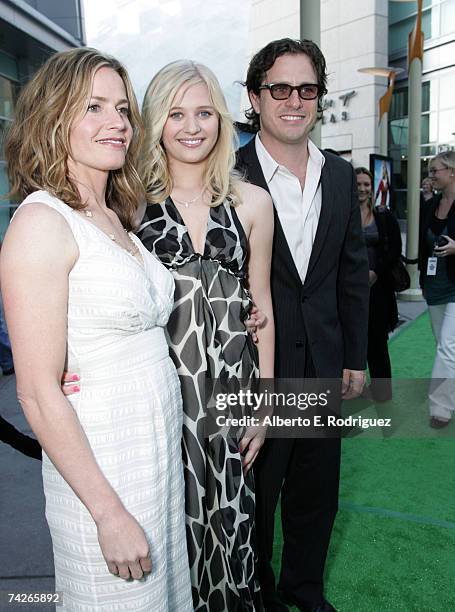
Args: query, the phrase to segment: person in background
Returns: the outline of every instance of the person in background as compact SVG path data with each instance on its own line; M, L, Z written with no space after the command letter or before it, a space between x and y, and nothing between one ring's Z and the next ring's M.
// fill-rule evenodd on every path
M429 202L433 197L435 193L433 189L433 182L430 177L426 177L422 180L421 187L421 200L420 198L421 207L423 207L425 203Z
M368 340L367 360L371 379L369 390L374 401L386 401L392 399L391 366L388 348L388 335L395 327L398 321L398 314L396 298L391 273L392 268L401 256L402 244L400 228L393 214L385 207L375 208L373 204L373 177L370 171L364 167L355 168L359 204L361 213L363 231L368 253L370 294L369 305Z
M448 425L453 415L455 391L454 381L455 377L455 150L440 153L430 160L428 174L432 181L432 187L439 193L429 203L422 215L420 232L419 255L420 282L424 297L427 301L433 333L437 344L435 359L432 372L432 383L429 396L430 426L434 428L442 428Z
M12 195L24 199L9 226L2 249L0 271L2 291L16 369L18 397L27 418L43 449L43 482L46 499L46 515L52 538L55 568L56 591L63 591L64 610L110 611L115 610L192 612L190 581L185 540L183 470L180 445L182 420L181 397L177 373L169 355L164 328L172 309L174 283L171 275L141 244L131 231L144 191L136 169L143 124L127 72L115 59L87 47L52 55L21 92L16 108L16 117L4 144ZM81 375L81 392L68 400L61 391L61 379L65 364Z
M0 293L0 366L3 376L9 376L14 374L14 367L11 346L4 316L3 303ZM0 239L0 254L1 252L2 243Z
M207 439L204 427L207 412L206 383L212 379L249 379L253 377L274 378L274 328L270 286L270 265L273 236L273 210L270 196L262 189L242 181L233 170L235 161L233 124L219 83L208 67L188 60L180 60L165 66L153 78L146 92L143 109L146 137L141 159L141 170L149 202L138 235L145 245L173 274L176 287L174 309L166 329L173 359L180 377L183 399L183 457L185 468L187 539L195 611L217 612L258 612L262 609L256 572L254 525L255 498L252 465L264 440L259 429L253 437L248 429L240 439L228 439L219 432ZM257 351L245 327L245 319L253 302L266 317L266 323L257 329Z
M3 376L10 376L14 374L14 367L10 341L9 338L3 311L3 303L0 296L0 365Z

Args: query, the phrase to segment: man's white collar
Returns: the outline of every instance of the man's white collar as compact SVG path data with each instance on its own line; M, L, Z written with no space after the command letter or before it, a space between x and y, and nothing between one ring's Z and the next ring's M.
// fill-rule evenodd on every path
M255 142L256 152L260 160L264 176L267 183L271 181L274 175L280 167L280 164L272 157L263 144L260 138L260 131L255 138ZM322 169L325 162L325 157L314 143L308 138L308 145L309 161Z

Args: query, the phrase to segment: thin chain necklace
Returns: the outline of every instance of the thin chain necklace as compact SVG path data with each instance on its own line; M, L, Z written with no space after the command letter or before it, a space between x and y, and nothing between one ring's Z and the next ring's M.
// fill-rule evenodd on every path
M116 234L114 233L103 232L114 242L124 250L128 253L134 257L140 252L138 247L129 233L125 228L123 228L126 233L128 238L132 244L132 248L128 249L118 242ZM87 207L83 209L84 215L88 218L93 220L94 215L92 210ZM102 232L101 228L97 228ZM98 226L95 224L96 228Z
M205 192L205 188L202 189L202 190L197 196L190 200L186 201L177 199L175 196L172 196L173 201L187 208L192 204L199 200L204 193Z

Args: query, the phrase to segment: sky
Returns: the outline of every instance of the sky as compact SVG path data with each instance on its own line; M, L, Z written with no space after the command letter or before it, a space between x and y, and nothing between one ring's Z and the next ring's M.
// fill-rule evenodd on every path
M212 69L219 79L234 119L241 120L240 107L242 87L235 82L243 80L246 69L249 21L251 0L83 0L87 45L113 55L125 65L131 78L140 104L148 84L155 73L164 65L177 59L192 59L207 65Z

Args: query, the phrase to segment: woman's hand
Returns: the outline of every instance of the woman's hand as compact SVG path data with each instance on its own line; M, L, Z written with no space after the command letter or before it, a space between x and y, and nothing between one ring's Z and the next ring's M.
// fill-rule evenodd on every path
M239 445L239 449L242 456L242 465L245 476L251 468L264 442L266 435L266 426L257 425L259 426L252 426L247 428L244 435L241 440Z
M435 254L439 257L444 257L448 256L455 255L455 241L447 235L441 235L448 241L446 245L440 246L435 246L434 249Z
M149 545L144 532L140 525L132 515L123 509L104 516L96 522L100 547L108 568L111 573L125 580L132 578L137 580L141 579L146 572L150 572L152 568Z
M62 377L61 384L61 389L64 395L67 396L80 392L80 387L78 383L80 380L79 374L64 372Z
M264 327L267 322L267 317L264 312L263 312L253 305L249 314L249 318L245 320L245 326L249 334L250 333L254 343L257 344L258 342L258 338L256 332L258 328L260 329Z
M376 282L378 277L375 271L371 270L369 270L369 287L371 287Z

